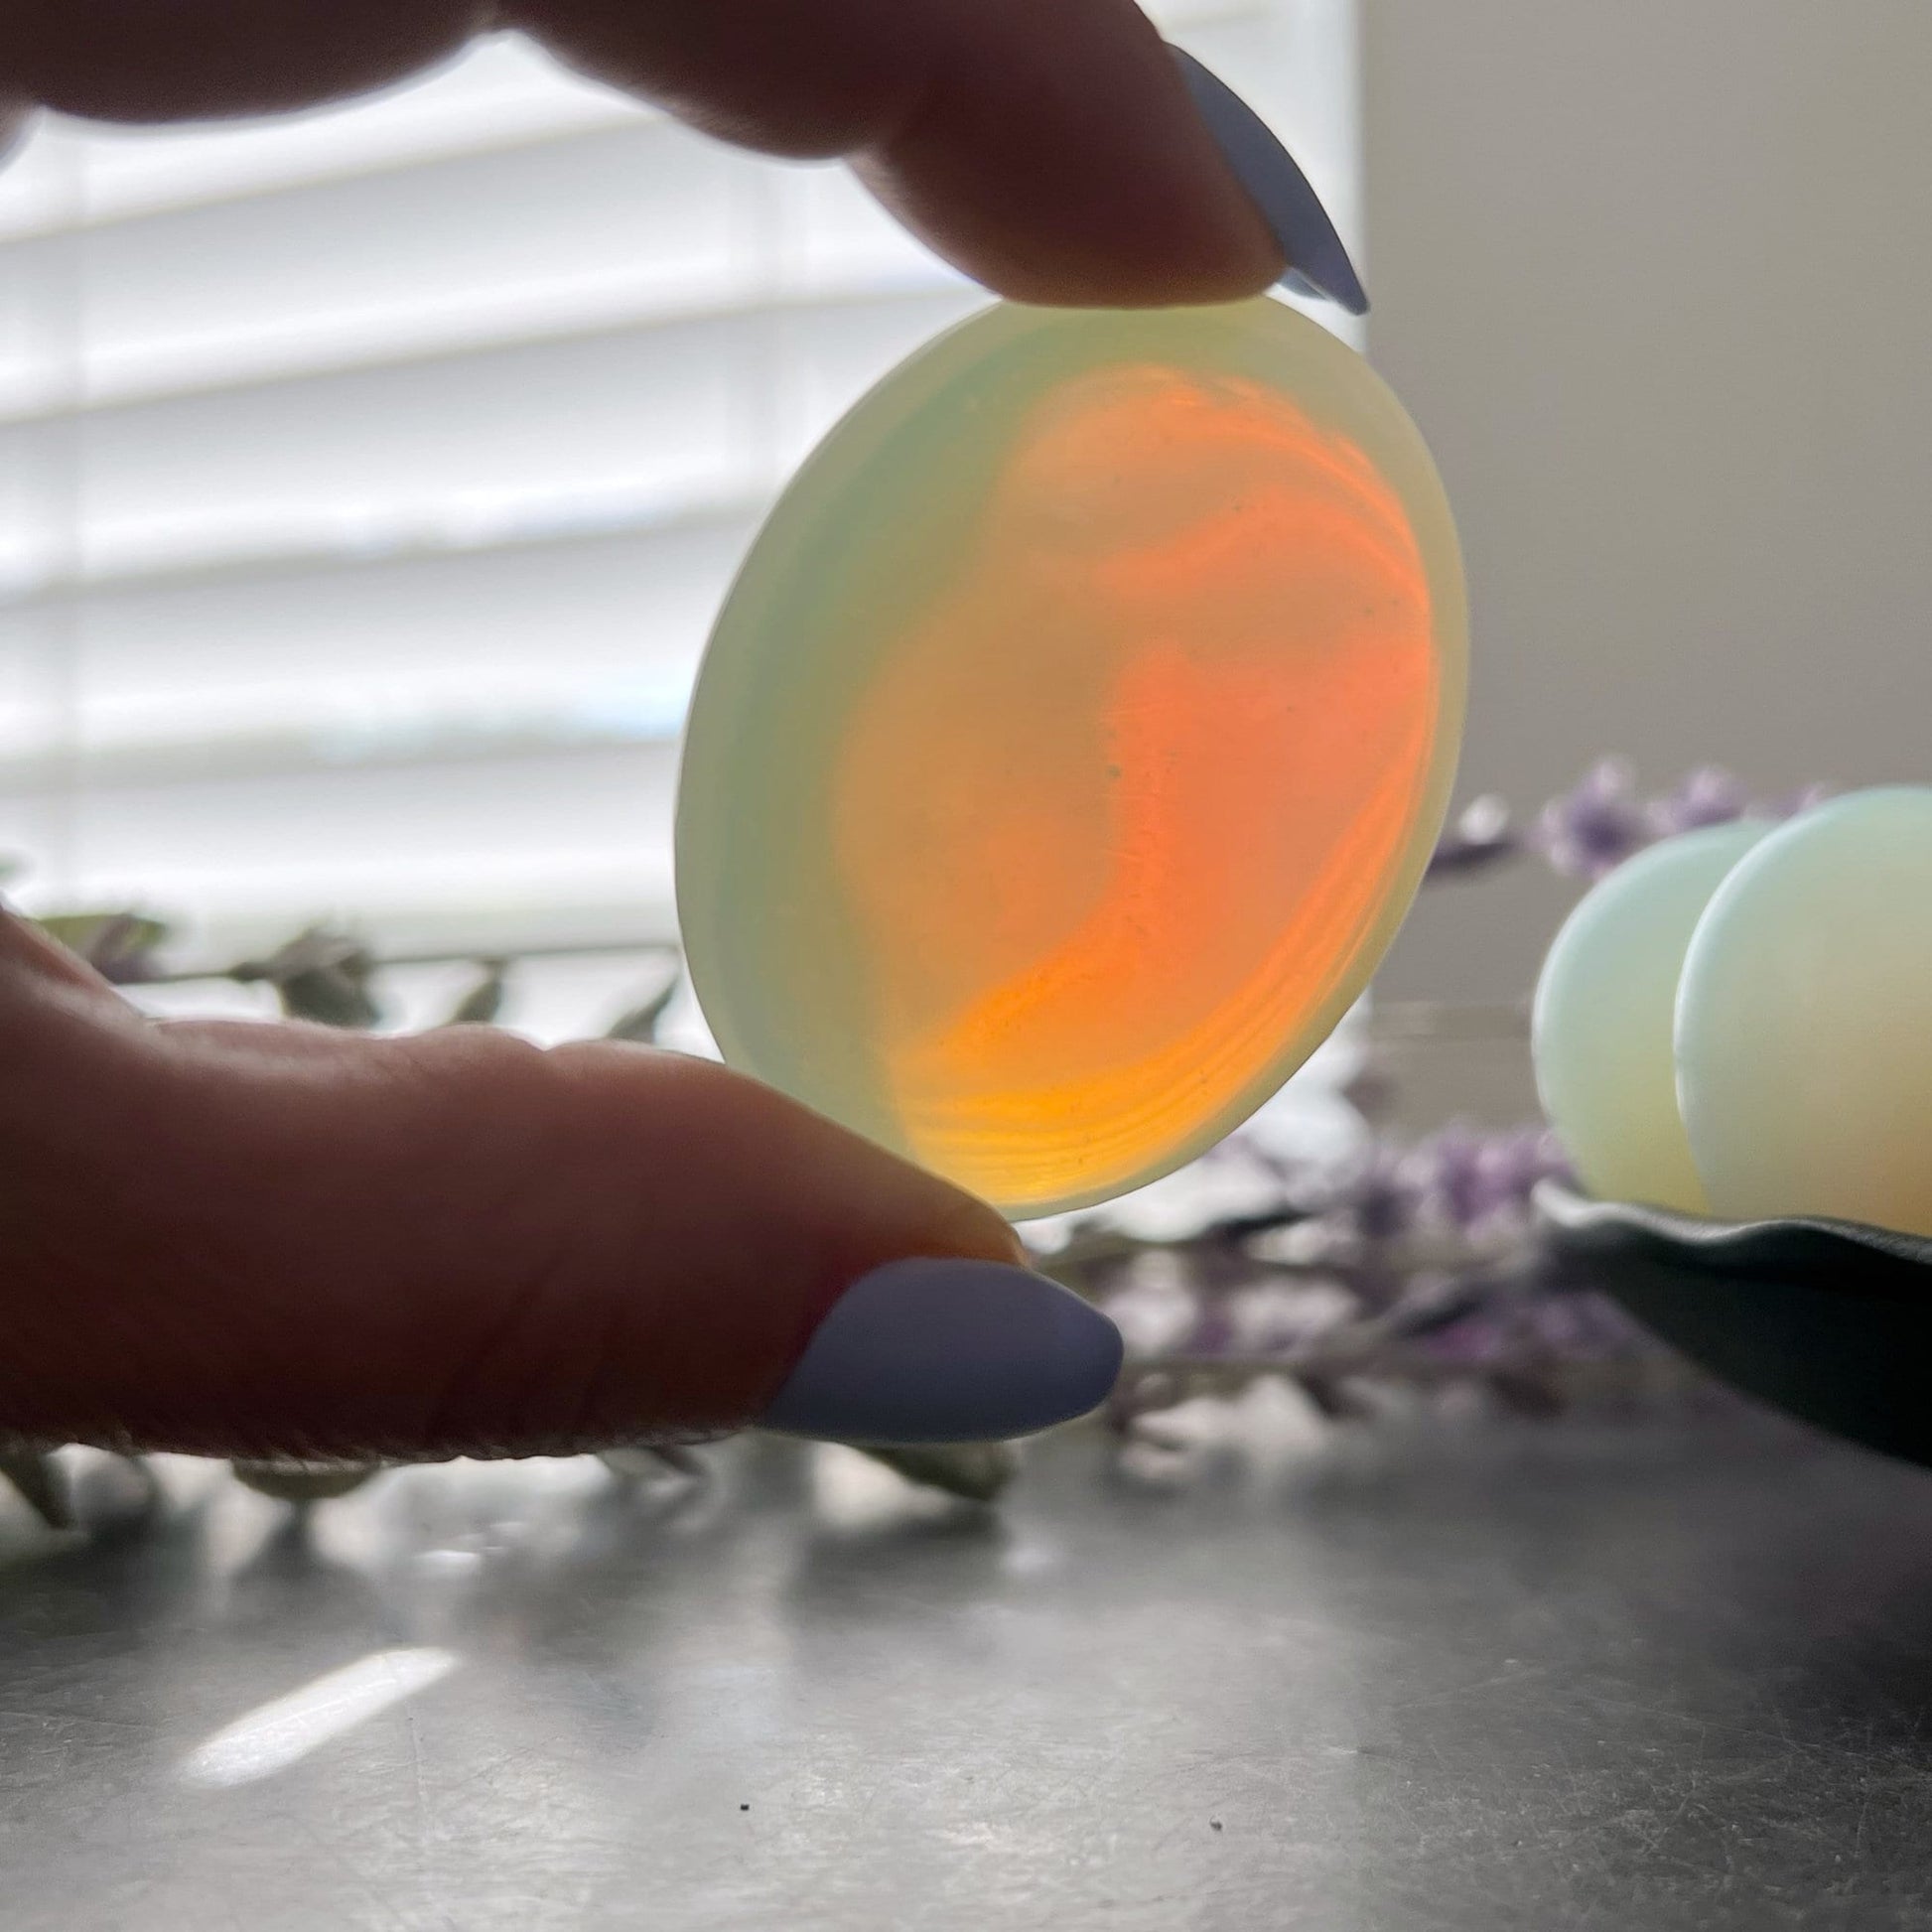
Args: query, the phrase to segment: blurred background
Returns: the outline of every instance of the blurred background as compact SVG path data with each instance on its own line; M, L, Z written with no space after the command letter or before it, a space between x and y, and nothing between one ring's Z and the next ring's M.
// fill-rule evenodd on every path
M839 169L787 167L725 150L499 38L404 90L292 122L151 132L44 122L0 175L0 850L21 860L10 889L30 910L137 904L173 921L177 959L224 963L325 918L422 965L395 977L396 1020L439 1008L479 955L543 948L503 1017L540 1036L594 1030L635 986L640 955L673 936L669 833L677 729L710 617L771 493L830 420L901 355L985 299L897 232ZM1932 360L1922 322L1932 293L1932 10L1901 0L1825 10L1790 0L1635 0L1613 9L1513 0L1169 0L1156 15L1284 133L1354 248L1377 306L1359 342L1396 385L1435 447L1464 530L1477 667L1461 796L1492 792L1529 811L1604 753L1628 754L1658 785L1716 759L1758 788L1925 775L1922 652L1932 598ZM1574 885L1537 866L1427 894L1382 982L1396 996L1494 1001L1522 995ZM227 984L146 995L176 1010L251 997Z
M1822 7L1795 0L1626 0L1610 8L1569 0L1365 0L1359 11L1371 353L1423 425L1448 481L1470 568L1475 672L1462 784L1532 807L1602 753L1628 754L1658 786L1716 760L1762 794L1807 784L1932 779L1924 718L1932 612L1932 8L1904 0ZM1383 981L1392 991L1464 1000L1522 994L1576 886L1529 866L1478 889L1426 893Z

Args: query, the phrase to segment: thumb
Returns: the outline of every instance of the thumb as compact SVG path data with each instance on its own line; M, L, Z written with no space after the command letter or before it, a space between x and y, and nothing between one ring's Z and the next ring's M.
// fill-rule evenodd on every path
M871 1443L998 1439L1040 1429L1096 1405L1119 1368L1119 1334L1079 1298L1022 1268L1013 1231L987 1206L725 1068L653 1049L600 1041L546 1051L483 1028L380 1040L301 1026L149 1023L37 933L6 920L0 934L0 1154L10 1182L0 1210L0 1436L211 1454L318 1458L567 1452L618 1442L692 1439L756 1422L804 1434Z

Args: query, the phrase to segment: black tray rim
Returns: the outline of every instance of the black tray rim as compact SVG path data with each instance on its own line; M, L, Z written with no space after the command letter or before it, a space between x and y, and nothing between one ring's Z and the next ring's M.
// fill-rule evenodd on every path
M1532 1202L1539 1226L1557 1247L1606 1262L1619 1252L1726 1276L1767 1275L1784 1281L1811 1278L1818 1285L1851 1296L1916 1292L1923 1295L1932 1283L1932 1239L1852 1220L1805 1216L1736 1221L1695 1215L1638 1202L1595 1198L1563 1179L1545 1179L1536 1188Z

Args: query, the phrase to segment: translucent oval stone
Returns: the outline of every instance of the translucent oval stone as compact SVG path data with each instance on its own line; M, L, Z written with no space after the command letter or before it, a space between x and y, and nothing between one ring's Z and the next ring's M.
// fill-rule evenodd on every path
M1699 918L1728 872L1770 829L1759 821L1703 829L1663 841L1617 868L1588 892L1560 929L1540 974L1533 1013L1532 1043L1538 1090L1546 1113L1581 1183L1599 1198L1637 1201L1699 1214L1708 1207L1679 1111L1673 1053L1673 1016L1684 960Z
M1686 960L1678 1002L1677 1050L1680 1095L1689 1142L1713 1211L1729 1219L1819 1214L1932 1236L1932 789L1898 787L1855 793L1814 809L1765 838L1725 879L1700 922Z
M719 619L695 693L681 778L677 860L680 914L694 988L727 1060L1022 1216L1091 1204L1150 1180L1202 1151L1273 1093L1344 1014L1386 948L1423 874L1451 781L1465 678L1465 605L1452 523L1426 448L1398 402L1358 355L1283 304L1264 299L1217 309L1122 313L991 308L929 345L871 391L807 462L760 533Z

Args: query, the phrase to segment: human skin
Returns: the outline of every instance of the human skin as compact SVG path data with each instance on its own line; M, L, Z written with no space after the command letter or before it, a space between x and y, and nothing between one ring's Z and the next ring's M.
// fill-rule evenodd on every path
M524 1453L720 1432L760 1416L849 1283L900 1258L1020 1259L1013 1231L987 1206L719 1065L609 1041L544 1050L485 1029L377 1040L309 1027L151 1022L30 925L0 916L0 1440L80 1441L230 1455ZM1125 0L18 0L0 19L0 128L24 122L37 104L118 122L290 112L400 80L494 26L525 29L568 63L737 144L791 157L845 157L883 203L943 256L997 292L1028 301L1116 307L1214 301L1256 293L1282 272L1282 252L1218 156L1157 35Z

